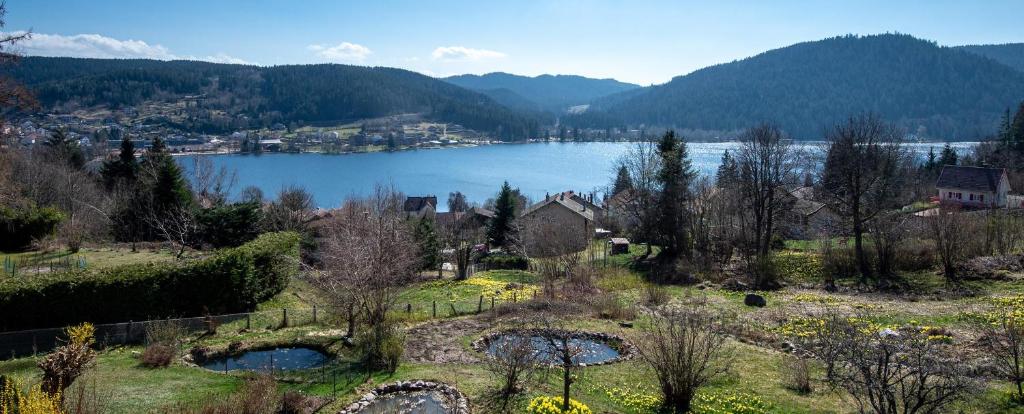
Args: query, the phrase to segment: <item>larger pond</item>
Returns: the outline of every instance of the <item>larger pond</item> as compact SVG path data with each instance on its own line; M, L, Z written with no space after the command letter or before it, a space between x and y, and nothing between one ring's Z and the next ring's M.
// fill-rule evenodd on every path
M611 361L619 357L620 353L606 342L584 337L568 339L568 349L576 354L572 359L573 363L591 365ZM529 346L534 350L537 362L544 364L560 364L560 353L561 345L544 336L534 335L529 338L530 342ZM518 334L510 333L494 338L488 342L486 351L489 355L496 356L503 352L507 352L510 348L517 346L517 342L524 338Z
M180 163L187 171L193 169L195 157L210 157L216 166L222 166L237 172L238 181L233 189L235 196L246 186L257 186L270 198L286 185L300 185L311 191L318 206L325 208L337 207L348 197L369 195L377 184L392 184L407 195L434 195L438 197L440 211L446 210L445 200L450 192L460 191L472 202L482 203L497 192L503 181L508 181L536 202L547 194L570 190L589 192L608 185L614 177L615 163L634 143L556 143L510 144L443 149L332 155L308 153L301 154L225 155L193 155L177 157ZM719 164L723 153L738 147L738 142L718 143L689 143L688 148L693 167L704 174L713 174ZM929 148L941 149L941 143L911 144L919 154L927 153ZM975 143L953 143L958 152L967 152ZM801 147L810 151L818 150L819 144L802 142Z
M247 351L238 355L212 358L201 364L205 368L217 371L224 371L241 370L259 372L266 372L311 369L325 365L329 362L330 356L318 350L304 347L282 347L272 349L251 351Z

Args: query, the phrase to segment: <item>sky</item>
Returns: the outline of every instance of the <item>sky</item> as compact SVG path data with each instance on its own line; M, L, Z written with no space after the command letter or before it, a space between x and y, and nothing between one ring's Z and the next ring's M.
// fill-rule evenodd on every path
M985 44L1024 42L1024 0L963 1L940 0L888 1L635 1L530 0L508 1L333 1L305 0L301 1L223 0L125 1L7 0L6 32L30 30L34 37L18 46L27 55L120 58L188 59L264 65L328 63L399 67L438 77L467 73L481 74L498 71L531 76L542 74L572 74L625 81L645 85L662 83L706 66L733 61L792 44L848 34L906 33L944 45Z

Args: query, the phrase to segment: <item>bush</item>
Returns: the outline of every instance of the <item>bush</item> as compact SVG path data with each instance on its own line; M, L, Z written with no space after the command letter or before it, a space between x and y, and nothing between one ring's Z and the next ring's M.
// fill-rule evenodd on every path
M200 210L196 215L199 227L197 238L201 244L207 244L216 248L239 246L256 238L259 233L259 225L262 218L262 214L257 203L236 203L204 209Z
M787 387L800 394L808 394L812 392L810 364L806 358L795 356L787 356L783 364L781 373Z
M531 400L527 408L527 414L591 414L592 412L587 406L573 399L569 399L569 410L562 410L563 401L561 397L555 397L541 396Z
M668 303L670 297L667 288L661 285L654 283L648 283L644 286L643 295L644 303L654 306L659 306Z
M222 250L205 259L180 263L155 263L123 266L99 270L82 270L43 276L29 280L0 280L0 329L24 329L65 325L86 321L101 323L151 319L185 315L249 311L283 290L298 269L299 237L296 233L270 233L240 247Z
M490 254L480 260L480 263L485 264L486 268L490 270L500 269L515 270L528 270L529 266L528 259L524 257L505 254Z
M612 293L601 293L591 297L591 304L597 312L599 318L606 319L611 319L630 320L635 318L635 314L634 310L628 307L620 300L619 295Z
M38 208L32 203L15 208L0 206L0 250L9 251L18 251L30 248L33 241L52 235L65 217L58 209L51 207Z
M161 368L169 366L173 361L177 355L177 349L172 346L159 343L154 343L147 346L141 356L141 365L151 368Z
M935 251L933 243L929 241L917 239L912 239L900 244L897 248L894 265L897 270L904 271L923 271L935 269L936 264Z

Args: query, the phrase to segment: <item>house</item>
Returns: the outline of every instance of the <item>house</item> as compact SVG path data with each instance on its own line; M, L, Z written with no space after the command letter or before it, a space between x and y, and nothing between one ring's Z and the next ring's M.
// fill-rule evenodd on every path
M945 165L940 173L936 186L940 202L950 202L969 207L1006 207L1010 188L1006 170L1001 168L976 167Z
M493 211L478 207L474 207L465 212L446 212L436 213L436 222L438 226L450 228L461 228L473 230L483 229L494 216Z
M784 193L789 208L786 215L786 229L789 237L800 239L805 238L813 238L824 231L831 230L838 227L841 219L826 204L814 199L813 187L802 186L789 190Z
M589 242L595 230L594 220L596 211L585 203L580 204L565 192L552 196L547 196L544 201L538 202L524 211L520 218L524 231L524 238L527 242L527 251L531 256L540 257L562 254L583 250Z
M405 213L407 218L423 218L425 217L434 218L437 204L437 197L429 194L428 196L418 197L407 197L403 205L403 210Z
M610 255L625 254L629 254L629 240L625 238L612 238L609 240L610 250Z
M589 209L593 210L598 217L603 214L603 208L595 203L595 195L592 193L589 194L579 193L570 190L559 194L565 196L582 205L585 205Z

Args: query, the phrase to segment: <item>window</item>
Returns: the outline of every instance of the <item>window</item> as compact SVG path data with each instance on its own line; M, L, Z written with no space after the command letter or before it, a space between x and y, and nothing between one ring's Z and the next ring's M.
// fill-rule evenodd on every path
M969 195L969 199L970 201L974 201L974 194L972 193L970 194Z
M980 195L979 196L979 202L984 202L984 195L982 194Z
M962 200L962 193L956 193L956 199L961 200Z

